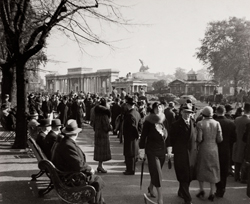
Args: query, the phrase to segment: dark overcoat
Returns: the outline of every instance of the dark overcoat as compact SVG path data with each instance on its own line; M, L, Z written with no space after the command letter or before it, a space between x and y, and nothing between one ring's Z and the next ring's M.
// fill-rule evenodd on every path
M242 140L246 129L246 124L249 123L250 123L250 119L248 115L243 115L239 117L238 117L235 119L236 133L237 134L236 141L233 146L233 152L232 156L233 162L242 163L243 163L244 157L244 153L246 145L246 143Z
M68 119L69 108L68 105L62 102L60 102L57 108L57 112L59 113L59 119L61 120L61 124L63 124L65 126Z
M220 164L221 167L229 168L231 151L232 144L236 141L236 129L235 125L233 121L229 119L224 116L218 116L215 120L219 122L221 126L222 132L223 141L219 143L218 144L218 149ZM222 172L222 169L221 170Z
M131 109L127 111L124 116L123 126L124 144L124 156L127 157L134 157L138 155L138 150L139 150L137 141L139 137L139 133L141 132L142 128L141 118L139 113L135 109Z
M180 182L189 182L195 179L196 175L196 170L197 148L197 144L196 140L197 136L197 131L194 119L190 119L190 126L187 125L182 117L180 117L177 121L172 124L170 130L170 136L171 146L173 147L174 159L174 164L177 180Z
M81 128L81 126L84 121L84 116L86 112L86 108L84 103L82 102L78 103L76 100L72 105L71 107L72 115L72 119L75 119L77 122L79 128Z
M101 177L94 175L90 175L91 168L86 162L86 157L82 150L81 149L76 143L76 142L69 137L65 136L59 143L55 149L53 155L52 162L55 166L58 169L65 172L82 172L89 176L90 181L90 185L93 185L96 189L96 185L92 184L95 182L98 183L98 188L95 190L100 190L104 187L104 183Z
M44 140L44 152L48 159L50 160L51 158L51 150L54 144L57 140L57 134L53 131L51 130L46 136Z
M47 134L46 134L42 131L41 130L37 136L36 141L36 142L42 150L43 152L47 151L45 149L45 138Z
M94 118L93 128L95 132L94 152L94 160L97 161L107 161L111 159L111 153L109 135L109 131L111 131L110 120L110 110L106 107L101 105L97 105L94 110L95 117Z
M111 107L111 122L114 129L115 127L116 118L119 117L117 116L121 114L121 106L117 103L113 103Z
M49 117L47 115L52 113L53 109L53 107L51 101L43 101L42 104L41 110L42 110L44 118L45 118Z

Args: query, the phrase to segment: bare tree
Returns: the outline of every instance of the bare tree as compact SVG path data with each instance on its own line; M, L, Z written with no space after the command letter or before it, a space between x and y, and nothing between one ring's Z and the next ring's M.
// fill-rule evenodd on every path
M126 25L127 23L123 18L119 10L119 6L112 0L31 0L0 0L0 22L3 28L3 37L6 43L7 53L0 60L0 65L2 68L4 78L5 76L5 70L15 67L17 78L16 76L17 92L17 112L16 137L13 148L22 148L26 147L27 133L26 121L22 119L25 118L26 101L27 70L26 66L29 59L43 49L46 44L46 40L51 33L52 28L60 28L61 32L74 34L73 35L76 41L80 43L83 40L93 43L102 43L108 45L110 44L103 39L102 39L93 25L97 23L102 27L104 22L114 23L121 25Z

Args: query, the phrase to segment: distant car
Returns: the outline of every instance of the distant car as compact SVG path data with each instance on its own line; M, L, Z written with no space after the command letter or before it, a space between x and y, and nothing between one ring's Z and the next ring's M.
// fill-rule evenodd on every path
M182 104L186 103L186 102L188 99L192 101L192 103L196 103L197 99L192 95L184 95L180 96L180 97L177 101L180 103L178 104Z

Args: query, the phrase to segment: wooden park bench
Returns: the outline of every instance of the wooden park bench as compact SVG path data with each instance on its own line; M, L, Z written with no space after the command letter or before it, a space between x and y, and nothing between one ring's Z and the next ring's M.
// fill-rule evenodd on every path
M8 142L10 139L15 138L15 131L11 131L3 130L1 127L0 132L0 140L4 140L4 141Z
M81 172L63 172L57 169L53 164L53 163L48 160L43 152L36 142L33 138L29 137L28 140L28 144L31 149L36 157L38 162L38 166L40 170L39 173L31 175L33 181L35 180L44 174L46 174L50 180L50 182L46 189L40 189L38 192L39 196L43 196L48 193L53 189L55 189L60 199L68 203L84 203L94 198L96 193L95 188L92 186L88 185L87 176Z
M88 181L86 176L84 173L80 172L63 172L56 169L54 165L48 160L41 160L39 163L39 168L44 171L49 172L50 176L50 178L57 193L60 199L68 203L85 203L90 200L94 198L96 194L96 191L94 187L90 185L88 185Z

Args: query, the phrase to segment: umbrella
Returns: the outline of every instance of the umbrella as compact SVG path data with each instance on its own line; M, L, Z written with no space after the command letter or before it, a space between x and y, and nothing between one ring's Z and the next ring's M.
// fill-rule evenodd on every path
M145 154L142 162L141 169L141 174L140 185L140 189L141 191L143 177L144 165L146 158L146 154Z

